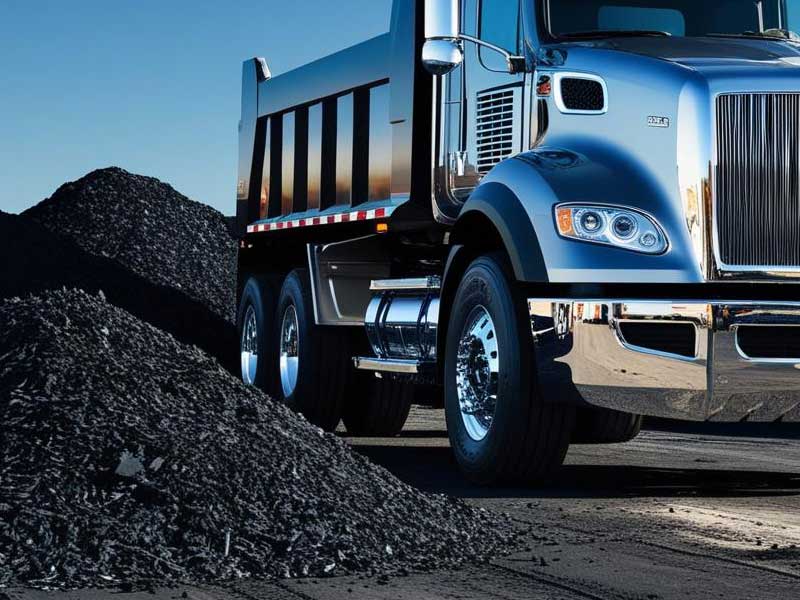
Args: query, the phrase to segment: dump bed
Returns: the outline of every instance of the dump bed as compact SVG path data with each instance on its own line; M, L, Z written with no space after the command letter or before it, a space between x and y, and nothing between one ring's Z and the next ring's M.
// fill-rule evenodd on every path
M418 58L422 42L422 3L415 0L395 0L390 32L272 79L264 58L246 61L243 72L237 212L240 231L255 234L285 229L375 219L404 218L416 222L431 219L430 184L431 152L431 79L420 69Z

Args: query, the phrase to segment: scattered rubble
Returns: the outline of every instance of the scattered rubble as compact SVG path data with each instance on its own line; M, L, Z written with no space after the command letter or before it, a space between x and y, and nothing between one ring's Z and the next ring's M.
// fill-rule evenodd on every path
M242 577L332 576L347 573L392 573L450 567L511 551L514 529L498 515L443 496L420 493L349 449L344 442L317 429L254 389L244 386L199 349L184 345L94 294L65 290L0 301L0 583L56 587L136 585Z

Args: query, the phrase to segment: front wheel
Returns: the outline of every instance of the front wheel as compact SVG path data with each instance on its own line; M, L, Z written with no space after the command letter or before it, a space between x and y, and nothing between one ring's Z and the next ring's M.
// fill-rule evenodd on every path
M525 300L517 291L502 256L491 255L478 258L470 265L456 293L447 334L445 364L445 404L448 433L457 462L468 479L481 484L508 482L537 482L561 465L569 445L574 409L566 405L545 402L538 390L529 321Z

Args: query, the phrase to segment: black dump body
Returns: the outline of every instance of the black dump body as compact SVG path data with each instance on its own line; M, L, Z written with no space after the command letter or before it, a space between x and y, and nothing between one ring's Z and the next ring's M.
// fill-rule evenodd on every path
M418 59L423 41L423 2L419 0L395 0L390 32L272 79L264 59L253 59L244 63L237 205L237 231L250 237L296 230L291 234L319 238L317 227L334 228L347 237L360 227L374 229L374 220L392 220L409 228L430 226L433 220L431 206L431 77L424 72Z

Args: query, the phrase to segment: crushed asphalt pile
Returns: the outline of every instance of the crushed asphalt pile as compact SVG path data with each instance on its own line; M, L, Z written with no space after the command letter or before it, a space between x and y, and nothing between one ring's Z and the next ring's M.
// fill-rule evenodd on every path
M65 184L50 198L20 215L0 214L0 298L19 296L65 287L83 289L92 293L102 291L109 301L176 337L180 341L198 346L219 360L225 367L234 372L238 370L237 337L233 320L235 308L236 245L229 232L229 224L222 214L207 206L187 199L169 186L154 179L131 174L117 167L93 172L75 182Z
M443 496L423 494L350 450L343 441L314 427L254 389L244 386L199 349L184 344L106 301L101 294L62 290L0 301L0 584L72 587L167 583L250 576L272 577L340 575L346 573L399 573L453 566L502 554L513 547L514 530L503 518Z
M132 174L119 168L109 168L95 171L76 181L64 184L49 198L23 213L49 230L70 238L89 254L111 259L151 282L183 291L188 297L200 301L218 314L232 321L235 307L236 243L230 234L228 222L223 215L209 206L190 200L166 184L154 178Z

